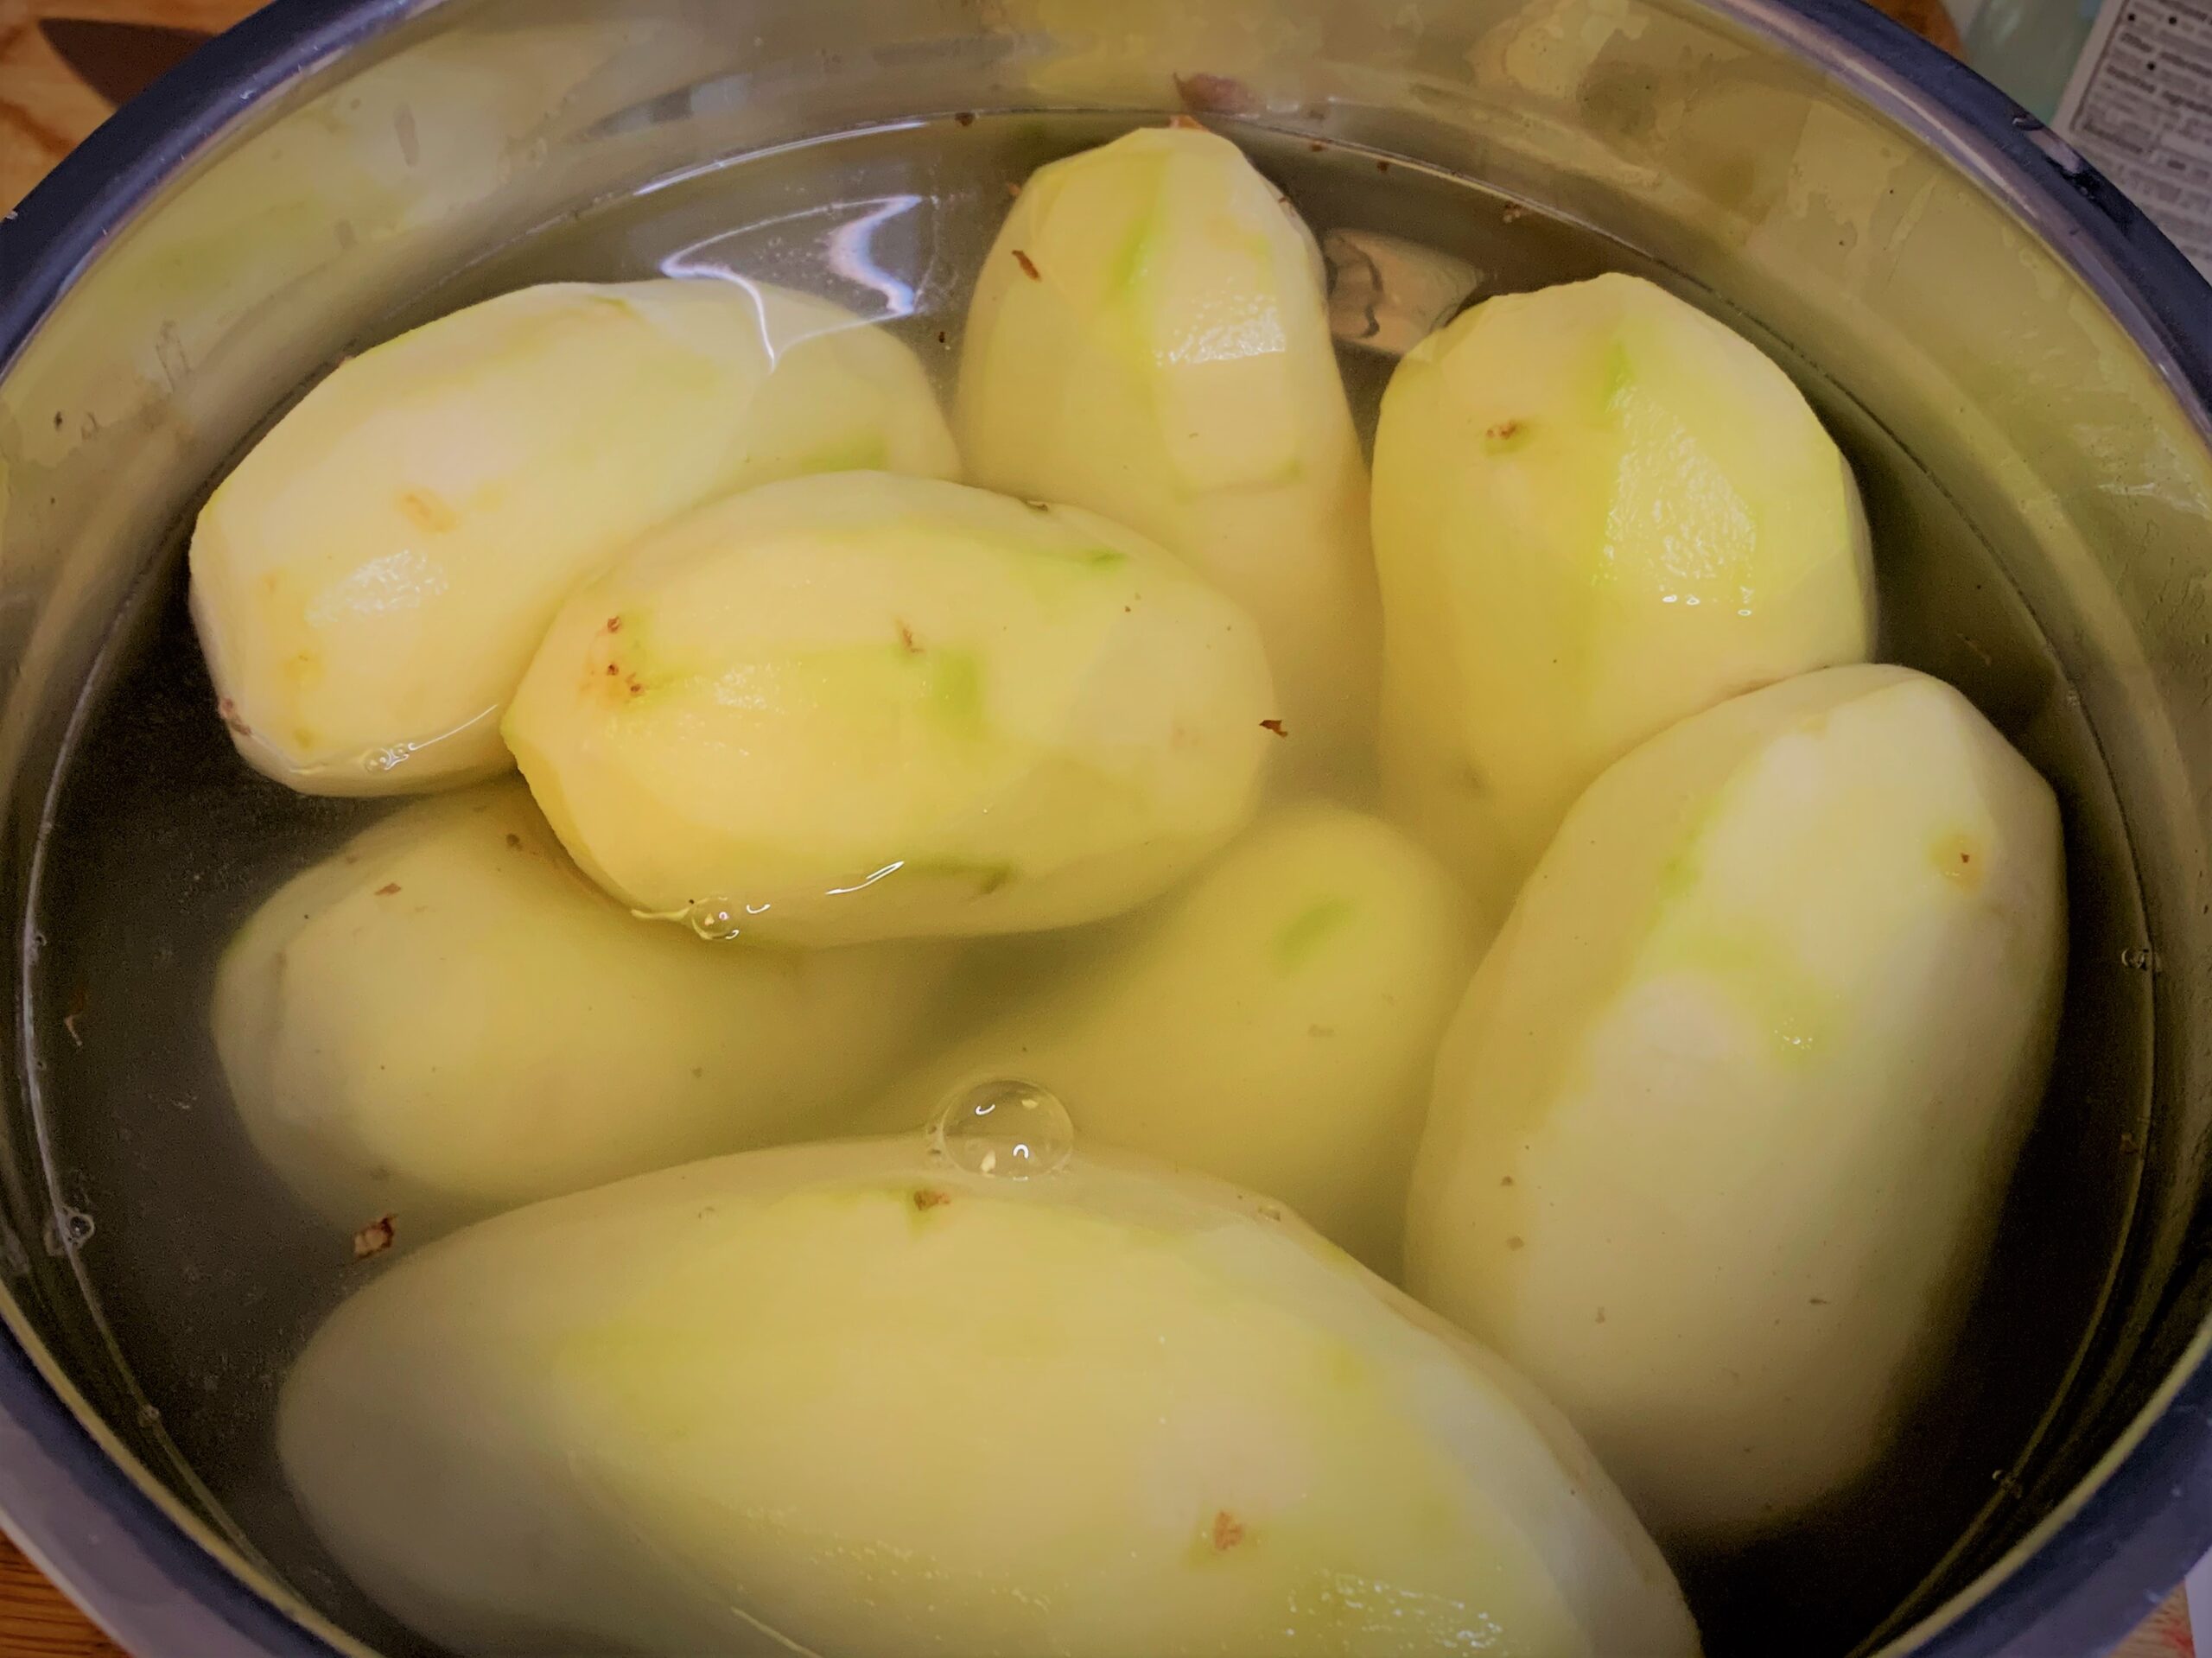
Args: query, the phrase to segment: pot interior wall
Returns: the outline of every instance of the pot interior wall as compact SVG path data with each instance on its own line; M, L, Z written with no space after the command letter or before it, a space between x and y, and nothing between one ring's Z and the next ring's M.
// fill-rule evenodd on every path
M299 81L214 144L104 248L0 380L0 658L12 666L0 732L18 1041L0 1143L0 1297L10 1318L159 1480L239 1553L385 1650L410 1649L312 1550L267 1460L264 1425L283 1362L347 1282L326 1237L245 1152L210 1062L204 1009L215 948L263 894L361 822L359 809L241 785L179 601L177 529L227 456L326 365L428 311L537 277L636 276L729 222L733 204L817 200L828 177L854 198L947 202L927 233L953 239L1036 160L1190 102L1239 132L1320 226L1376 226L1389 159L1388 228L1459 252L1509 288L1624 267L1654 274L1731 319L1789 365L1847 448L1865 486L1884 581L1885 652L1959 683L2055 782L2067 815L2075 950L2060 1060L1960 1363L1922 1394L1867 1486L1752 1556L1688 1568L1720 1655L1783 1629L1806 1656L1878 1645L1954 1594L2065 1502L2195 1337L2209 1280L2196 1215L2202 1171L2208 878L2201 809L2212 755L2212 456L2201 421L2111 313L1980 181L1750 29L1684 7L1612 0L1367 7L1298 0L1233 16L1160 3L1097 10L1068 0L893 4L453 0ZM880 248L923 296L906 324L921 343L962 308L961 279L924 236ZM1353 359L1355 389L1372 394L1387 364Z

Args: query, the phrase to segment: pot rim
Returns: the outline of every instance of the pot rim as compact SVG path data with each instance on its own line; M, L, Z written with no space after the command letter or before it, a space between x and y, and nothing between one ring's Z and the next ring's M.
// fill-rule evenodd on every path
M2208 445L2212 447L2212 287L2139 210L2042 123L1963 65L1859 0L1700 0L1704 6L1822 70L1832 80L1957 165L2048 244L2144 351ZM64 1401L10 1303L0 1299L0 1527L127 1648L171 1658L340 1658L306 1608L289 1609L162 1493L137 1458ZM1940 1610L1913 1658L2076 1658L2121 1639L2212 1544L2212 1329L2201 1329L2181 1360L2093 1472L2022 1541ZM374 37L450 0L273 0L120 108L0 221L0 376L114 232L256 103Z

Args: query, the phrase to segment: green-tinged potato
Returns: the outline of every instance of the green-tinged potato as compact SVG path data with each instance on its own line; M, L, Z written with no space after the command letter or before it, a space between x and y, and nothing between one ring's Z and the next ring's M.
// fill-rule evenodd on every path
M505 733L538 801L573 855L611 892L640 912L684 918L704 932L808 943L1033 930L1102 918L1155 895L1229 837L1253 810L1275 705L1258 633L1243 613L1154 544L1094 515L935 481L858 473L773 485L709 507L648 537L563 606L516 695Z
M243 1121L258 1150L309 1205L347 1233L390 1213L404 1243L512 1206L701 1156L811 1133L881 1082L928 1017L943 953L907 944L820 952L717 946L632 918L574 868L518 783L422 801L377 825L274 894L233 939L219 969L213 1011L218 1051Z
M1364 469L1333 351L1319 250L1295 211L1229 141L1195 128L1146 129L1039 169L1026 184L981 271L963 342L956 423L974 481L998 490L1087 506L1123 522L1191 562L1258 619L1282 697L1290 761L1338 767L1371 737L1377 631Z
M834 1654L838 1658L1270 1658L1510 1651L1520 1658L1691 1658L1697 1639L1667 1567L1570 1428L1507 1369L1291 1220L1224 1185L1085 1156L1027 1181L968 1173L907 1137L747 1153L658 1173L498 1218L407 1259L340 1308L298 1361L280 1402L283 1466L315 1528L358 1584L423 1636L480 1658L556 1652Z
M855 1122L861 1128L912 1127L965 1089L995 1078L1022 1079L1054 1091L1084 1135L1199 1170L1287 1204L1325 1235L1387 1276L1396 1272L1407 1180L1427 1109L1435 1049L1484 941L1468 925L1456 886L1427 854L1374 817L1319 803L1281 810L1230 847L1196 882L1141 915L1068 945L1046 968L1049 988L902 1079L894 1094Z
M1957 692L1897 667L1856 666L1812 674L1724 703L1646 742L1604 773L1571 811L1472 983L1445 1046L1408 1210L1408 1286L1528 1372L1583 1430L1656 1535L1671 1545L1724 1547L1782 1523L1873 1465L1920 1384L1944 1362L1985 1261L1994 1216L2047 1071L2061 990L2064 925L2060 825L2050 788Z
M1386 623L1382 768L1395 802L1420 831L1502 909L1577 795L1599 771L1642 739L1725 698L1794 674L1866 658L1874 638L1872 574L1864 522L1849 467L1789 378L1745 340L1646 281L1614 276L1485 301L1414 349L1393 374L1376 441L1374 530Z
M260 770L307 793L366 794L426 789L505 769L499 714L556 607L575 585L643 532L714 496L796 473L869 467L949 477L957 460L921 367L905 346L826 302L756 283L654 281L607 286L559 284L520 290L454 313L341 364L266 435L215 491L199 518L190 552L194 613L226 719L243 754Z

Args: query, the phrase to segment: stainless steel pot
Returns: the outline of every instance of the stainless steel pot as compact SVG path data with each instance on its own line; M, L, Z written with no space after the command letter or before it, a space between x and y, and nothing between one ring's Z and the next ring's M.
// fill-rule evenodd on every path
M2066 145L1966 72L1849 0L279 0L111 121L0 229L0 888L14 1027L0 1098L0 1519L128 1645L149 1658L310 1654L401 1641L309 1554L278 1503L217 1498L194 1471L193 1439L151 1402L176 1384L136 1333L132 1308L194 1291L116 1214L90 1239L76 1156L86 1093L54 1085L79 1034L43 905L74 870L54 787L102 643L209 475L283 397L400 295L580 205L765 147L919 116L980 109L1205 110L1454 171L1586 226L1728 308L1806 372L1864 473L1891 601L1916 657L1963 683L2058 779L2068 813L2078 934L2063 1058L1963 1363L1901 1427L1898 1455L1847 1505L1706 1585L1747 1627L1788 1628L1790 1651L2083 1658L2118 1638L2212 1541L2212 1207L2203 1200L2212 1104L2212 289ZM159 1047L107 1104L125 1130ZM188 1211L203 1170L181 1162L168 1176ZM2044 658L1982 642L2040 634ZM220 837L181 803L178 835Z

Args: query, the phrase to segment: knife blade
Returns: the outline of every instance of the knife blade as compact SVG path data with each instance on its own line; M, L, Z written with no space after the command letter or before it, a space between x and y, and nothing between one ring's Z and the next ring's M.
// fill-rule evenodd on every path
M71 17L41 17L37 23L38 31L65 64L101 97L114 105L124 104L213 37L207 31L179 27Z

